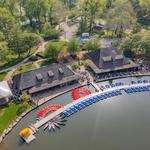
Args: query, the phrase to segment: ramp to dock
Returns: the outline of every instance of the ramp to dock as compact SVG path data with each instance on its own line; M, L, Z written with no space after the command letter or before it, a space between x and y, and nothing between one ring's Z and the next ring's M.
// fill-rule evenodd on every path
M100 91L100 87L95 83L94 82L90 82L90 84L97 90L95 91Z

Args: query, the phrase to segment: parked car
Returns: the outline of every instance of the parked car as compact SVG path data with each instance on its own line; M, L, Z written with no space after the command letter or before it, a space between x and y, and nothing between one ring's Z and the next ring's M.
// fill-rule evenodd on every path
M79 41L80 45L82 45L86 42L90 40L90 36L89 33L82 33L81 37Z

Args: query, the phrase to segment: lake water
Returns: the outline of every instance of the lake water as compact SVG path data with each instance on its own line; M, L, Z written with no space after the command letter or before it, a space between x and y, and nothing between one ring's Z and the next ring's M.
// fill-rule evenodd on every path
M44 105L38 109L33 111L29 114L23 119L21 121L5 139L3 143L0 146L0 150L61 150L101 150L99 149L106 150L148 150L150 147L150 102L149 95L150 97L150 92L145 92L126 95L128 94L124 94L121 96L115 97L96 103L80 111L69 118L67 118L66 126L62 127L60 130L58 129L54 132L44 131L42 126L37 134L36 132L36 137L37 139L30 144L23 143L18 134L20 130L27 126L31 123L35 122L36 114ZM71 101L70 92L54 99L46 104L45 105L52 103L59 103L64 105ZM130 79L124 79L112 81L114 82L119 81L123 81L127 83L134 79L128 78ZM150 77L146 77L149 81ZM99 83L100 85L105 83ZM92 87L89 88L92 89Z

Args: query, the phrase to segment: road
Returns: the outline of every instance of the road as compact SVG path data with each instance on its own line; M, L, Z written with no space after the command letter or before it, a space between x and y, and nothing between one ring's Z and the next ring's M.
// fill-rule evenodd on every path
M61 35L60 40L64 41L68 41L74 37L74 35L78 28L77 24L75 24L70 26L66 23L68 22L64 22L60 24L60 28L64 30L62 31L64 31L62 37Z

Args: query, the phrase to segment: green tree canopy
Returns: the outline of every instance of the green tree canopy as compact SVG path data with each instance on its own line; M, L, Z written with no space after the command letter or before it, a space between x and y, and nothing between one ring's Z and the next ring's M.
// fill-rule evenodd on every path
M80 51L80 48L78 43L75 39L71 39L68 43L67 45L67 49L68 51L71 55L75 55L76 52Z

